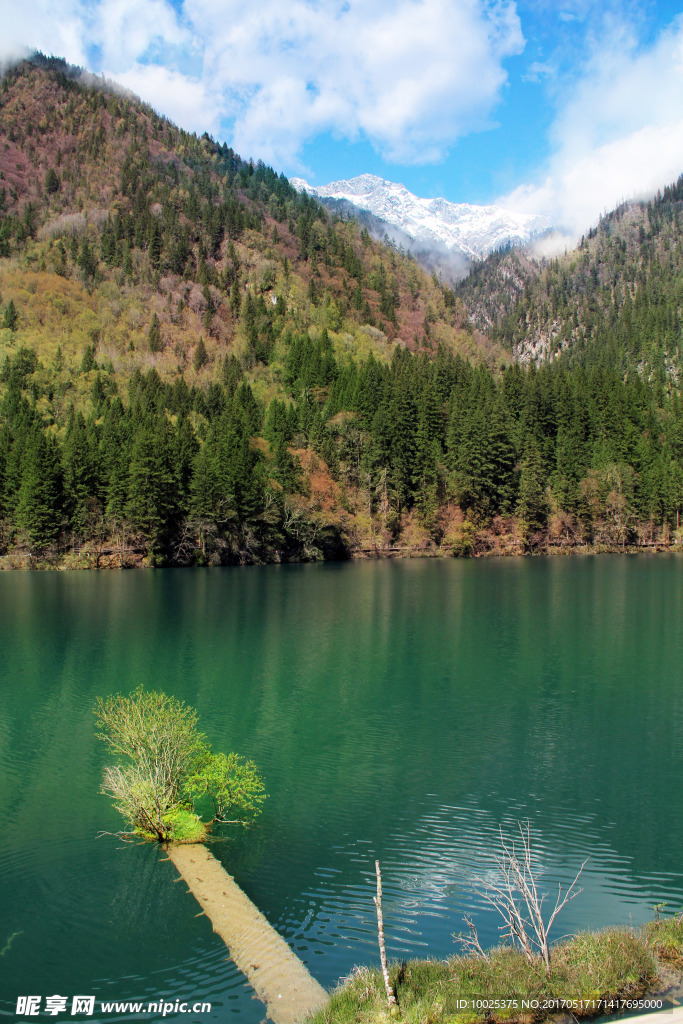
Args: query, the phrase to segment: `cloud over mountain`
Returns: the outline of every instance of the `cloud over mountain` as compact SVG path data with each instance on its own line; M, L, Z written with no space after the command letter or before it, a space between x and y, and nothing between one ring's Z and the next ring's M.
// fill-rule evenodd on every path
M185 127L202 130L221 123L232 126L233 143L239 151L282 165L295 164L304 142L323 131L351 139L367 138L376 150L393 160L417 163L439 160L460 135L487 126L507 76L502 61L524 47L520 22L513 2L480 0L296 0L283 6L280 0L263 0L256 6L230 0L185 0L176 8L166 0L100 0L96 3L68 0L52 5L40 0L30 10L5 20L3 48L6 54L27 45L62 55L73 62L95 66L140 92Z
M647 47L640 46L636 33L627 25L610 20L594 39L583 69L559 106L551 132L553 155L536 181L521 186L499 201L522 211L543 211L553 223L563 227L572 238L579 236L604 212L616 206L621 200L652 195L663 182L676 180L683 170L683 18L679 17Z

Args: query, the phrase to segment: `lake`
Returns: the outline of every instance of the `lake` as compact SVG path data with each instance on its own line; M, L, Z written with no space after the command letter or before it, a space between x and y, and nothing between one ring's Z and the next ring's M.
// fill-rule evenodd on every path
M91 994L106 1000L187 1000L212 1002L212 1012L195 1019L259 1022L265 1015L210 926L157 848L122 844L110 835L122 822L98 790L107 750L94 737L93 703L98 695L155 685L195 706L214 749L233 749L258 761L270 796L255 828L224 831L213 852L326 988L358 963L378 963L373 896L375 857L382 862L387 947L391 958L451 954L465 913L474 914L484 945L496 941L499 922L470 889L472 878L489 872L500 826L507 832L528 818L545 889L571 880L584 859L583 890L556 921L555 937L583 928L645 921L659 902L677 911L683 902L683 559L662 555L468 561L413 561L102 573L21 573L0 575L1 682L0 687L0 1015L13 1017L17 995Z

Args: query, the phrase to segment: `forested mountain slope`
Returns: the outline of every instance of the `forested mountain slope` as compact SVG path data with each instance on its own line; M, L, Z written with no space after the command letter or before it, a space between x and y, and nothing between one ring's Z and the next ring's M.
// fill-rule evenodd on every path
M269 168L245 162L224 145L180 131L138 101L59 62L37 57L4 75L0 99L0 557L5 565L33 564L35 560L66 564L219 563L330 557L387 551L464 553L586 543L610 547L670 539L683 498L683 411L676 388L603 366L519 368L501 346L468 327L463 301L402 254L376 243L353 222L338 221Z
M589 231L575 251L548 261L536 260L531 253L517 250L495 254L476 268L470 278L455 289L476 324L523 362L562 359L566 365L602 365L623 374L637 371L652 379L677 383L681 365L681 339L683 328L683 178L663 190L651 202L628 202L600 220L597 227Z

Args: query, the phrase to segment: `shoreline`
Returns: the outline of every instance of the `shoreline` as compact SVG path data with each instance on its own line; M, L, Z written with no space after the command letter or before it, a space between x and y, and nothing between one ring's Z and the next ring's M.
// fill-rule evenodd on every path
M328 1010L314 1015L307 1024L392 1024L393 1015L406 1024L466 1024L572 1024L582 1021L602 1024L625 1019L651 1024L683 1024L683 917L650 920L637 929L629 926L581 932L552 946L552 975L546 975L540 962L531 964L520 948L506 945L485 951L470 951L441 960L419 959L389 965L390 984L400 1009L395 1013L388 1007L384 981L378 967L356 967L331 994Z
M391 547L353 548L336 558L304 559L274 557L270 559L239 559L213 564L198 562L182 563L155 558L151 560L144 552L106 553L93 554L85 549L78 554L71 553L37 556L23 551L0 556L0 572L50 571L69 572L89 571L218 568L275 565L295 565L338 562L425 559L443 560L456 559L465 561L495 558L542 558L589 557L603 555L636 555L683 554L683 543L613 546L598 544L559 545L546 543L525 549L520 543L472 551L467 554L457 554L436 545L428 547L398 546Z

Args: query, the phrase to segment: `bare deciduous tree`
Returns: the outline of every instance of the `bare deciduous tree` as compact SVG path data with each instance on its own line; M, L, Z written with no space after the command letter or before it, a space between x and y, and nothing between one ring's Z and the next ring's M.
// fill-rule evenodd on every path
M539 895L532 860L530 825L528 821L518 823L520 840L506 838L501 827L500 834L502 853L495 860L500 872L500 882L476 879L474 886L475 892L498 912L505 922L501 929L504 936L519 944L527 960L533 964L540 955L547 974L551 974L551 955L549 941L550 930L557 916L566 904L582 892L577 883L587 861L582 864L573 881L564 893L560 883L554 907L546 923L543 916L543 903L548 893ZM466 948L474 949L479 944L475 929L474 935L461 941ZM466 920L471 931L473 926Z

